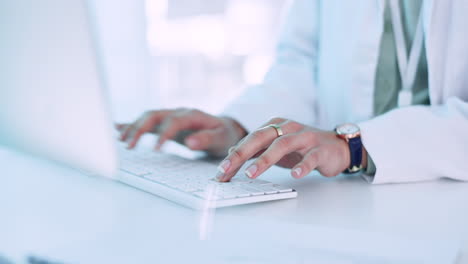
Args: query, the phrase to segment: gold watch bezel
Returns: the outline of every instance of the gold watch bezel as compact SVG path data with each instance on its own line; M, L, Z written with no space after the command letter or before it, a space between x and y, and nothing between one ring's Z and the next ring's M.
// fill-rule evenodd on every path
M359 137L361 136L361 132L360 127L352 123L345 123L337 126L336 125L335 131L338 137L339 136L341 138L346 140L347 142L348 140L354 138ZM340 131L340 128L349 125L356 127L358 131L354 133L347 134Z

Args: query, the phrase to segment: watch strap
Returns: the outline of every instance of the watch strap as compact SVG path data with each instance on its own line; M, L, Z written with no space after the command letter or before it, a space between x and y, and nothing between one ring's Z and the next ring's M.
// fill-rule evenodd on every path
M350 164L349 168L344 172L349 173L354 173L360 171L362 168L362 144L361 137L357 136L359 137L350 138L348 141L349 148L350 152Z

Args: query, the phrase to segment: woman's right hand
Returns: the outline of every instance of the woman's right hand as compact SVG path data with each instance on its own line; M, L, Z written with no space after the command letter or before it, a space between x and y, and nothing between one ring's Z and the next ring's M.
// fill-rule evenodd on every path
M120 133L120 140L128 142L128 149L134 148L142 135L146 133L160 134L155 147L159 150L166 140L174 140L184 145L193 150L202 150L213 156L220 157L227 155L229 148L234 145L248 133L236 120L226 117L219 117L208 114L198 110L188 109L176 109L174 110L167 110L149 111L145 113L133 123L129 124L117 124L116 126Z

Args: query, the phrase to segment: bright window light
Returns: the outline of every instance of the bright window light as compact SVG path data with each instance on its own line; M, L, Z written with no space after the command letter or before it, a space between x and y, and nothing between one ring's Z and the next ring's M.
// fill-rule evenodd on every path
M181 106L198 108L213 113L219 112L249 85L261 83L273 59L274 46L283 6L287 0L216 0L216 7L212 6L212 1L197 1L198 5L187 4L186 0L145 0L146 4L147 27L146 36L151 57L151 64L150 77L152 81L154 104L156 108L168 108Z

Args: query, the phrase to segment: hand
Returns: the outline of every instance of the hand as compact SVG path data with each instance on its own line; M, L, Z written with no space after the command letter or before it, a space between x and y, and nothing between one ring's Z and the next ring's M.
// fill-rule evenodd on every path
M243 137L248 133L235 120L225 117L218 117L207 114L198 110L188 109L177 109L173 110L169 110L151 111L144 113L141 117L131 124L117 124L116 128L121 132L120 141L129 141L128 148L130 149L134 148L142 135L146 133L160 134L155 148L160 149L163 144L168 140L173 139L193 150L203 150L214 156L220 157L226 155L229 147L237 143Z
M280 118L274 118L267 123L261 128L248 135L236 146L229 150L229 155L220 163L217 179L222 182L227 182L237 173L240 168L247 160L257 157L257 159L247 168L245 172L248 177L253 179L256 178L272 166L276 164L286 168L291 168L291 175L295 178L301 178L316 169L323 175L327 177L336 176L350 166L350 156L348 144L342 139L338 138L334 131L322 131L293 121ZM270 124L276 124L280 126L285 135L278 137L275 129L271 127L265 127Z

